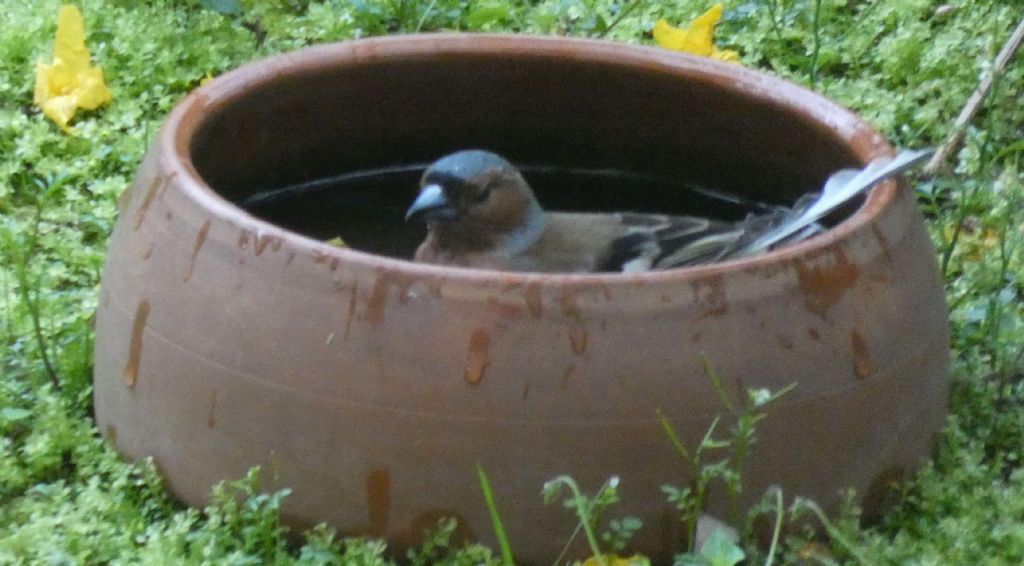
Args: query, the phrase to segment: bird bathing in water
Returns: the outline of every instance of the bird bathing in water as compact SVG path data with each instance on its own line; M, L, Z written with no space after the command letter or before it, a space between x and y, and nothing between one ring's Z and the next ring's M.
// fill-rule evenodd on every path
M781 207L734 222L697 217L625 212L610 213L550 212L543 210L528 183L514 166L499 155L484 150L464 150L436 160L422 175L419 194L406 213L406 220L421 220L427 223L428 234L414 255L415 261L434 264L522 272L613 272L634 273L691 266L756 255L778 246L804 240L826 229L817 221L881 181L909 170L931 155L929 150L904 151L895 157L876 159L862 169L843 169L831 175L820 192L804 195L790 208Z

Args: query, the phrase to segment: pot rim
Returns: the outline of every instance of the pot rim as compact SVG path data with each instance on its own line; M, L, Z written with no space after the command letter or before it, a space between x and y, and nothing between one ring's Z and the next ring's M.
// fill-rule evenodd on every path
M757 271L833 247L845 241L877 219L897 198L900 184L891 179L875 185L857 211L821 235L762 254L717 263L641 273L556 273L503 271L427 264L331 245L274 224L249 213L218 194L195 169L190 154L191 140L210 111L232 104L243 93L290 76L299 76L312 71L342 68L349 65L373 64L398 59L410 60L463 55L500 56L510 54L596 63L612 66L637 66L672 74L687 75L801 113L838 133L863 165L877 157L895 155L886 139L851 111L817 93L778 78L738 65L652 47L595 39L484 33L440 33L372 37L314 46L253 61L217 77L194 90L173 109L154 143L166 175L175 179L185 196L223 221L264 234L274 234L299 253L320 258L329 258L370 269L400 272L412 278L472 284L493 283L509 286L540 284L553 287L608 287L689 283L742 271Z

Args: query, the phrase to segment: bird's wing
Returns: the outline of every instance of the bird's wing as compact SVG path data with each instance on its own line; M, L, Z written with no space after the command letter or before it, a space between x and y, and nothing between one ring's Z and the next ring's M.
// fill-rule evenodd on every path
M844 169L831 175L819 194L804 195L791 209L780 208L766 214L751 215L740 223L729 223L694 217L632 214L626 213L618 215L626 230L625 234L612 241L601 270L612 271L636 272L674 268L748 256L765 251L780 243L802 240L825 230L817 221L886 178L905 172L921 162L931 154L930 150L902 152L892 159L876 159L860 170Z
M599 265L599 271L639 272L666 269L714 261L733 247L744 233L744 228L735 224L694 217L628 213L616 214L625 230L624 234L612 240Z
M603 214L552 214L548 217L568 220L561 230L552 231L590 234L585 243L609 242L605 248L596 250L596 256L595 271L632 273L683 267L748 256L765 251L782 242L799 241L825 230L817 221L885 178L904 172L925 159L931 151L903 151L894 158L875 160L862 170L841 170L830 176L821 193L808 194L798 200L791 209L780 207L766 213L750 215L740 222L726 222L697 217L631 213ZM612 239L606 240L602 234L608 232ZM574 239L574 244L584 245Z

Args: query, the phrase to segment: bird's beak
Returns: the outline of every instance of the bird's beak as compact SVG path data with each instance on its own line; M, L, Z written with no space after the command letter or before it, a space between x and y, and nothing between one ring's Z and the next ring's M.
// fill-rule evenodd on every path
M458 219L458 213L446 196L441 186L436 184L431 184L422 188L418 196L406 212L405 221L421 218L426 220L445 221L450 221Z

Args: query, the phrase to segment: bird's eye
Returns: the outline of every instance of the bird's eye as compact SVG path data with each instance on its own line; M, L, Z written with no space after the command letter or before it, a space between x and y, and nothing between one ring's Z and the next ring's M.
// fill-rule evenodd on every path
M480 188L475 194L473 198L473 203L481 203L487 200L490 196L492 189L497 183L494 181L489 181Z

